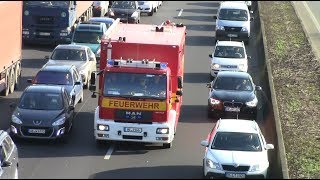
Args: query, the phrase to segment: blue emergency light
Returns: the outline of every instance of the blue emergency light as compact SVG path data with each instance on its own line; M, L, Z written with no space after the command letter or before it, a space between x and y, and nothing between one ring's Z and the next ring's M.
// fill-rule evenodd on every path
M160 69L166 69L167 67L167 63L160 63Z
M114 61L109 59L107 62L108 65L113 66L114 65Z

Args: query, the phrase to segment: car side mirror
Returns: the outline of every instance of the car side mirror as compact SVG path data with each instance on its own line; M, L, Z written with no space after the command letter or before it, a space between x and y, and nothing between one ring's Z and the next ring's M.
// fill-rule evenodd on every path
M274 149L274 145L272 144L266 144L266 149L269 150Z
M183 88L183 86L182 77L180 75L178 78L178 88Z
M32 83L32 79L27 79L27 83Z
M178 90L177 92L176 90L176 95L181 96L183 95L183 91L182 90Z
M9 106L12 110L13 109L16 107L16 103L12 102L12 104L11 102Z
M209 57L212 58L213 57L212 54L209 54Z
M81 85L81 83L82 82L79 81L75 82L74 86L75 85Z
M262 91L262 87L261 86L257 86L254 88L258 91Z
M207 140L203 140L202 142L201 140L201 145L205 147L208 147L209 146L209 142Z
M49 56L45 56L45 58L44 56L45 60L49 60Z
M253 58L251 56L247 56L247 59L250 60Z
M250 21L253 21L254 19L254 17L252 17L251 16Z
M216 21L217 17L218 16L213 16L213 20L214 18Z
M207 83L206 86L207 88L211 88L211 86L212 88L211 83Z
M12 164L12 162L8 161L3 161L1 165L1 167L10 167Z

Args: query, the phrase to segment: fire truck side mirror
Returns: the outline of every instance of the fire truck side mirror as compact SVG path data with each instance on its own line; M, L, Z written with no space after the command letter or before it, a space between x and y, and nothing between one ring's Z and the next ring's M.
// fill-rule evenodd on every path
M96 86L94 85L90 85L89 90L92 91L96 91Z
M91 74L90 83L92 85L94 85L96 80L96 75L93 71Z
M182 77L180 75L178 78L178 87L179 89L183 88L183 86Z
M176 90L176 95L181 96L183 95L183 91L182 90L178 90L177 92Z

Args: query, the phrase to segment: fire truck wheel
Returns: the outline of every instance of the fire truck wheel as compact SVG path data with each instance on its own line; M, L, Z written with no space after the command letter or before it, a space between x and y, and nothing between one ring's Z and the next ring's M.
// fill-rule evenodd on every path
M172 147L172 142L168 143L164 143L163 146L164 149L168 149Z

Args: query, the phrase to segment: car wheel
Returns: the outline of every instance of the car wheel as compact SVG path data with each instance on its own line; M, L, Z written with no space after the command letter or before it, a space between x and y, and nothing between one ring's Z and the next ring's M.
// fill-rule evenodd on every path
M154 12L152 9L151 12L148 13L148 16L152 16Z
M168 143L163 143L163 147L164 149L168 149L172 147L172 142Z
M18 174L18 163L15 169L14 178L15 179L19 179Z

